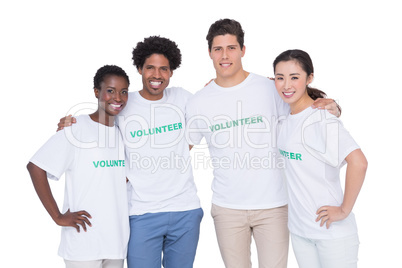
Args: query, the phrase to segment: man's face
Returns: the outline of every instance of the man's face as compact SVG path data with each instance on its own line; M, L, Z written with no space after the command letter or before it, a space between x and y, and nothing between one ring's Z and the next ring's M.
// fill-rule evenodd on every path
M243 69L241 59L245 53L245 46L242 50L239 44L235 35L225 34L227 35L221 35L214 37L210 52L209 50L210 57L213 61L214 67L216 71L217 75L217 79L234 79L241 73L243 73Z
M148 100L158 100L162 98L164 89L168 86L170 78L173 74L173 71L171 71L168 59L164 55L160 54L153 54L146 59L142 68L137 70L142 76L143 88L140 92L141 96Z

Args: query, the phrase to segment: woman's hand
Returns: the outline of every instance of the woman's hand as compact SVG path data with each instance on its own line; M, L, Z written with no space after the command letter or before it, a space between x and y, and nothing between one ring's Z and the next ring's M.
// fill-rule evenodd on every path
M71 212L70 211L69 209L66 213L60 215L53 220L60 226L68 226L76 228L77 232L80 232L80 225L85 232L87 231L87 224L90 228L92 226L90 221L87 219L92 217L91 216L88 212L85 211Z
M339 207L335 206L324 206L320 208L319 208L316 214L318 215L316 222L317 222L321 221L320 226L322 227L325 223L328 230L332 222L334 222L343 220L348 216L350 212L347 212L343 210L342 206Z

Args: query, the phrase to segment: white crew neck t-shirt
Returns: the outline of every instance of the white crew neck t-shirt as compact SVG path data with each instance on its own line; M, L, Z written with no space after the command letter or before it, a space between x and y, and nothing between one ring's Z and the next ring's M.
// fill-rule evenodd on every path
M86 233L82 228L79 234L74 227L62 227L61 241L58 254L66 260L77 261L87 261L103 259L122 259L126 258L129 233L128 202L126 192L124 145L121 138L121 134L117 127L108 127L93 121L88 115L77 116L77 123L56 133L40 148L30 161L47 172L49 178L57 180L65 173L65 193L62 214L69 210L73 212L85 210L92 216L90 220L92 227L87 227Z
M189 140L194 144L199 144L204 137L209 148L211 162L214 166L214 178L212 183L213 197L212 202L218 206L235 209L268 209L282 206L287 204L286 187L280 172L281 163L277 162L276 133L276 125L279 117L289 114L289 106L283 102L277 93L273 82L267 78L252 73L239 85L226 88L218 86L214 81L198 92L190 99L187 105L187 128Z
M130 208L130 215L140 215L148 213L179 211L185 211L200 208L200 203L193 177L189 147L184 134L186 126L184 113L187 100L192 94L181 88L166 88L163 93L163 98L156 101L151 101L143 98L138 91L129 93L128 103L125 108L119 115L116 121L122 133L126 150L127 176L130 181L131 186L129 190Z
M341 168L347 155L359 147L337 117L332 115L327 111L314 109L310 107L299 113L288 117L280 125L278 140L279 151L285 162L284 172L288 188L289 202L289 217L288 224L290 232L302 237L313 239L332 239L344 237L358 233L353 212L344 220L331 223L329 230L324 226L320 228L320 222L315 221L317 217L316 212L321 206L340 206L343 201L343 193L340 181L339 174Z

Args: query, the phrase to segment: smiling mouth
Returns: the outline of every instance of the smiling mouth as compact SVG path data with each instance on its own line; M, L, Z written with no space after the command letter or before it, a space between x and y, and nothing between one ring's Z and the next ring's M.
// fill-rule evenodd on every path
M294 95L295 93L295 91L291 92L283 92L283 94L284 96L289 98L290 97Z
M221 66L225 68L232 66L231 65L231 63L220 63Z
M151 87L155 88L159 88L162 83L162 81L150 81L150 83Z
M123 104L118 104L120 105L116 104L110 104L111 107L116 110L121 110L123 106Z

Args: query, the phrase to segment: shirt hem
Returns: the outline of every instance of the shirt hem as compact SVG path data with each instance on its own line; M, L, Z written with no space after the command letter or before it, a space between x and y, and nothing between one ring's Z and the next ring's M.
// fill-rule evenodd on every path
M184 207L169 207L161 209L155 209L136 211L130 211L129 215L132 216L138 216L143 215L149 213L171 212L179 212L192 210L196 209L201 208L201 207L200 203L189 206L182 208Z
M287 199L285 202L285 200L271 204L261 205L252 205L248 206L233 204L229 204L217 202L214 200L213 199L212 203L218 206L231 209L246 210L268 209L276 208L284 206L288 204Z

